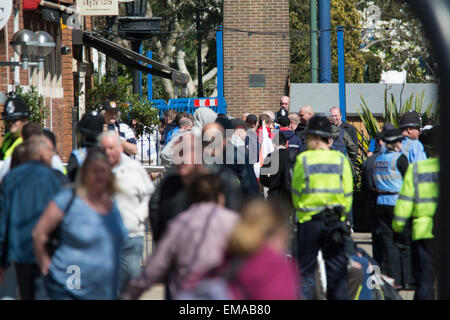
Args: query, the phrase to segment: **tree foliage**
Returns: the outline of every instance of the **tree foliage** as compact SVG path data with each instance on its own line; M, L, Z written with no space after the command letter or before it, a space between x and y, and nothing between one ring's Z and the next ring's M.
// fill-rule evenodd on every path
M437 76L435 60L431 54L429 42L425 36L422 25L405 0L374 0L367 2L363 1L359 2L358 7L362 18L361 23L363 27L368 27L368 29L362 32L363 45L361 51L369 52L379 57L381 61L381 67L383 71L394 70L400 71L407 70L407 82L425 82L436 81ZM379 8L378 14L372 9Z
M200 16L200 28L202 51L201 55L204 95L209 96L214 95L216 91L215 79L217 74L216 61L215 28L222 23L222 0L148 0L148 14L162 18L161 25L163 32L144 43L144 49L153 51L156 59L161 62L185 73L189 73L191 80L187 86L188 96L197 96L198 83L197 46L198 45L196 19ZM164 93L164 98L174 98L175 90L170 80L162 79L155 83L155 90L161 92L160 86L162 85ZM163 97L154 96L158 99Z
M44 96L40 95L36 87L30 85L30 90L26 91L20 86L16 86L15 90L15 94L24 100L27 105L29 109L30 115L30 121L43 125L48 113L48 108L45 104Z
M152 106L152 103L145 98L140 98L139 94L130 94L130 79L126 77L118 77L118 84L110 84L104 76L100 82L96 77L94 88L86 92L87 100L86 111L88 112L94 110L100 111L102 107L102 103L106 100L112 100L116 102L121 111L121 121L123 121L133 128L137 137L141 136L144 133L151 133L155 127L159 122L158 113L158 109Z
M332 82L338 82L337 45L337 26L342 25L345 27L344 40L346 71L346 82L362 82L364 71L364 60L362 55L359 51L361 40L359 29L360 16L356 8L356 0L351 0L347 1L331 0L330 4L331 16L330 24L331 28ZM294 30L291 34L291 82L310 82L310 2L303 0L290 0L290 28Z

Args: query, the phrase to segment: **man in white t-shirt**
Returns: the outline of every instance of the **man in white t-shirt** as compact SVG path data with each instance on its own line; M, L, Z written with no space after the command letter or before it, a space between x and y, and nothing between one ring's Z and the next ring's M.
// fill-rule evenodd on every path
M122 294L126 288L130 280L136 277L141 273L140 260L142 256L143 250L145 230L145 224L149 214L149 200L155 189L145 169L136 161L129 158L123 154L123 141L114 131L108 131L99 135L99 141L101 146L105 151L111 164L119 189L114 198L121 214L124 223L128 231L128 240L122 249L120 273L119 294Z

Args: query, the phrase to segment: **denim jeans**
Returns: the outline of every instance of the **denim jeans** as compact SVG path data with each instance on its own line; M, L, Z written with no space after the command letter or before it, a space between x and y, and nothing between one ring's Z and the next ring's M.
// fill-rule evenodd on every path
M144 237L135 237L133 238L129 238L125 244L122 249L121 256L120 270L119 281L119 294L120 296L125 292L130 281L140 275L142 271L140 264L140 260L142 256L143 252L143 247Z

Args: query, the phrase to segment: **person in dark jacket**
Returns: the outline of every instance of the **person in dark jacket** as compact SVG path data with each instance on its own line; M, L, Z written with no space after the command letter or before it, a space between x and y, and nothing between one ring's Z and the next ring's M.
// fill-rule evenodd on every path
M295 164L296 153L295 150L287 148L289 143L284 134L280 134L274 137L274 142L278 141L278 145L275 145L276 149L275 151L268 155L261 170L260 179L261 184L269 189L268 194L268 199L276 201L281 200L292 206L291 193L292 171ZM273 162L278 165L273 166Z
M283 116L287 116L289 113L289 104L290 100L288 96L283 96L280 100L280 109L279 111L275 113L275 117L274 122L278 124L278 120Z
M96 111L92 111L84 114L77 125L77 139L79 147L78 149L72 151L69 157L67 169L67 175L70 181L74 182L79 168L80 168L87 154L87 149L97 144L97 137L103 130L104 118Z
M49 165L53 152L52 144L41 136L31 137L27 144L27 159L31 160L12 169L2 181L0 195L0 282L3 278L3 271L12 261L15 267L20 295L22 300L46 299L46 295L41 274L33 250L32 230L49 202L61 190L61 183Z
M236 176L228 167L222 164L223 156L224 131L222 126L217 123L212 123L205 126L203 135L204 139L203 144L203 155L212 154L210 159L205 159L200 163L189 161L190 157L194 157L194 143L189 147L183 149L183 161L178 162L175 166L169 169L165 174L161 182L157 185L149 203L150 215L150 225L152 229L153 239L157 242L160 240L166 229L168 222L181 212L186 210L192 204L187 193L187 188L195 174L202 173L209 173L218 175L223 181L226 201L225 207L236 212L239 209L243 192ZM220 134L222 140L217 148L209 149L206 143L210 141L208 134ZM178 143L189 145L188 139L184 139ZM189 136L192 141L196 137L192 132L185 136ZM220 159L220 161L208 161L211 159Z
M280 126L279 130L280 134L284 136L288 141L288 148L293 150L297 153L299 153L302 147L302 143L298 136L294 133L294 131L289 128L291 122L288 116L284 116L280 118L278 122Z
M243 131L239 127L235 127L230 120L226 119L221 122L226 130L230 127L234 130L231 136L227 134L225 141L225 145L223 153L224 161L224 165L228 167L234 173L242 187L243 195L246 198L258 196L260 192L253 165L251 163L250 154L245 145L245 136L242 140L239 131ZM229 125L225 122L229 121Z
M301 152L306 151L306 137L304 131L308 122L315 114L313 109L312 106L307 105L301 107L299 113L299 118L300 122L297 126L294 131L298 137L299 137L302 142L303 146L301 150Z
M330 110L331 113L332 123L337 126L346 130L350 136L354 144L358 147L358 139L357 135L356 128L350 124L342 121L342 115L340 109L337 107L332 107Z

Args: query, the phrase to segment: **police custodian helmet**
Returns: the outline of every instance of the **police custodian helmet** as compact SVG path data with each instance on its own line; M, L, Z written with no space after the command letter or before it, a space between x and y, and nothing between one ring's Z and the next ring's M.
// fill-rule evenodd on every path
M320 136L326 138L330 138L332 135L331 124L329 120L325 117L321 116L315 116L309 120L307 126L305 130L305 134L312 134Z
M77 126L77 130L87 137L89 137L95 139L97 135L101 133L103 130L104 119L103 118L97 111L90 111L92 112L85 113L81 119L80 120Z
M417 112L413 110L409 110L409 111L402 115L401 119L400 120L399 127L400 129L411 128L409 127L415 128L419 128L423 125L421 124L422 120L420 116Z
M5 103L4 110L2 114L3 118L3 120L8 121L14 120L18 119L29 118L30 114L29 115L29 110L27 105L23 99L17 96L13 95L8 98Z

